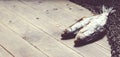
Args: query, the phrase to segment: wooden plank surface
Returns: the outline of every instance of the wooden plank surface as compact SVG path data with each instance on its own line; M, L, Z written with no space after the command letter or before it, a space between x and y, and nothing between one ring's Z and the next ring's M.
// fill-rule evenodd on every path
M4 9L3 8L4 12L0 12L2 13L0 15L4 16L8 16L6 17L2 17L1 23L5 24L7 26L17 33L22 37L24 38L22 39L24 39L30 43L32 43L32 45L33 45L38 49L42 50L42 52L46 53L48 56L53 57L82 57L82 56L78 54L74 51L69 48L68 48L64 45L60 43L56 40L49 36L45 33L36 28L32 25L27 23L23 20L21 19L25 19L16 15L11 12Z
M47 2L41 1L41 3L37 2L39 1L32 2L28 2L22 1L22 2L36 10L40 12L45 11L43 10L47 10L51 12L50 13L46 15L49 17L55 20L56 19L56 22L60 23L61 25L65 25L66 27L70 25L75 21L81 18L82 17L86 16L87 17L93 15L92 13L84 8L81 7L77 5L72 3L73 2L65 1L59 1L58 3L52 2L54 1L49 2L51 1ZM97 43L97 44L103 47L108 50L110 50L110 46L108 44L106 36L102 41L95 42ZM67 14L73 16L71 17L70 17L66 15L68 19L64 18L62 18L59 20L57 19L61 18L59 17L64 15ZM57 9L56 12L50 10L52 10L53 9ZM69 19L72 21L67 20ZM62 13L61 11L62 9ZM55 18L56 16L57 18ZM62 5L59 5L60 4ZM84 15L85 14L87 15Z
M0 57L14 57L14 55L13 55L9 52L7 51L9 50L5 49L1 44L0 46Z
M11 52L12 55L13 53L14 57L41 57L39 56L44 57L48 57L41 52L36 49L27 42L21 38L17 35L15 34L10 30L0 23L0 41L1 45L5 47L7 50Z
M110 55L109 51L105 49L99 45L95 44L95 43L82 47L78 48L74 48L73 45L73 40L61 41L60 39L60 35L61 31L71 24L75 22L75 18L76 19L79 17L74 17L74 14L62 9L60 9L57 11L53 11L53 9L51 8L46 8L43 9L43 8L39 6L37 10L35 9L33 9L25 4L17 2L1 2L0 5L6 7L7 11L9 9L11 11L15 14L19 15L20 16L24 18L20 19L25 21L25 22L30 24L34 26L32 27L38 28L38 30L35 30L31 29L34 31L34 34L37 34L35 35L40 37L40 35L37 35L42 32L35 32L39 30L40 30L44 32L43 34L45 33L51 36L50 39L51 37L63 44L65 44L62 46L66 45L67 47L72 49L71 51L74 53L75 50L77 52L74 54L78 53L84 56L85 57L97 57L95 56L99 57L97 56L104 57L110 57ZM22 38L26 38L28 40L26 41L33 42L35 46L39 46L40 49L41 47L40 48L41 44L36 44L40 42L39 41L38 39L34 39L33 37L35 36L30 33L30 35L28 31L26 34L25 34L26 30L25 32L26 28L29 29L27 30L32 30L28 28L27 27L28 27L30 27L26 25L26 27L25 27L23 26L19 26L22 25L25 23L22 24L21 24L22 22L18 22L18 24L19 24L18 26L15 22L16 26L13 25L15 21L21 21L16 19L18 19L18 17L14 17L14 18L9 17L9 19L14 19L13 21L9 21L9 22L13 22L12 26L6 23L8 22L5 22L6 20L8 21L7 19L4 21L2 21L2 22L15 31L19 33L21 33L22 36L25 35L29 35L28 36L27 38L25 37ZM50 56L57 56L52 54L48 54L51 52L47 51L44 51ZM45 5L47 7L51 6L49 3L45 3L47 4L42 4ZM29 3L33 5L33 6L31 7L36 7L34 6L38 4L34 3L36 4L34 5L33 4L32 2L35 2L33 1L30 2L32 3ZM51 9L50 10L48 15L48 11L46 15L46 10ZM55 4L52 4L52 5L52 7L56 7L54 8L58 7L53 5ZM96 54L96 51L100 51L98 52ZM17 29L16 25L17 26L19 27ZM44 41L47 39L43 39ZM53 47L56 46L55 44ZM46 50L49 48L44 49ZM45 9L45 11L43 11L44 9ZM23 32L20 31L24 30L23 31ZM43 47L44 48L47 46ZM4 8L3 10L5 10ZM87 15L86 13L85 15ZM38 42L36 41L38 40ZM41 10L38 10L39 9ZM53 43L54 45L54 42Z
M69 25L70 25L75 22L81 18L87 16L85 17L90 16L93 14L91 12L82 7L79 7L80 10L81 9L83 10L79 11L75 8L78 8L78 7L75 6L75 5L71 7L74 7L74 10L69 10L69 8L65 6L67 6L65 3L68 3L70 6L70 2L66 1L57 1L59 2L50 1L46 2L48 1L41 1L41 3L40 3L37 1L32 1L34 2L28 1L30 2L24 1L20 1L23 3L29 6L30 7L31 7L37 11L37 12L45 15L58 23L64 25L68 26ZM82 14L77 14L75 13L80 13L81 11ZM86 14L86 15L83 16L83 14ZM64 4L61 2L65 2ZM61 6L58 6L59 5Z
M60 35L61 29L57 28L57 26L55 24L57 23L51 20L49 20L51 19L47 17L42 14L36 13L38 12L36 11L35 11L32 9L23 4L19 3L21 4L17 3L14 3L4 2L10 5L6 5L7 8L11 10L12 10L18 14L23 17L26 17L26 20L33 24L37 27L42 29L43 31L44 29L44 32L48 33L54 37L59 40L58 37L59 39ZM93 57L96 56L94 57L98 56L93 54L96 53L96 50L100 51L97 53L97 54L103 57L106 56L104 57L109 56L109 52L108 54L109 51L108 51L103 48L102 48L99 46L95 44L93 44L94 46L91 45L87 46L86 46L82 49L83 48L77 49L76 49L72 47L74 45L72 44L71 46L71 42L67 41L69 42L67 44L64 40L65 45L66 43L68 47L69 46L76 51L81 54L85 56L89 56ZM39 14L41 17L39 21L35 19L34 18L39 15L36 14ZM15 5L13 6L18 6L13 9L12 6ZM48 21L46 24L45 21ZM89 52L85 52L88 51L89 50ZM105 53L103 53L104 50ZM23 13L25 14L22 14ZM99 49L100 48L102 49Z

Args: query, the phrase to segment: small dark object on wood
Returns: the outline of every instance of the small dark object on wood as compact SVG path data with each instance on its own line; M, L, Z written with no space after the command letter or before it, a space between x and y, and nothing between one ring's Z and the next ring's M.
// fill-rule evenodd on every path
M42 1L38 1L38 3L42 3Z
M37 17L36 19L38 20L40 18Z
M58 8L53 8L54 11L58 10Z
M49 10L46 10L46 14L49 14Z
M66 4L66 6L69 6L69 4Z
M69 10L72 10L72 8L69 8Z
M10 21L9 19L9 23L12 23L11 19Z

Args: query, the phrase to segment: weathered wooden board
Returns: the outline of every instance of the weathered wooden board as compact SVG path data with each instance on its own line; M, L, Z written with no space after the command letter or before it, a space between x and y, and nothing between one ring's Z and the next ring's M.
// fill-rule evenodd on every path
M4 12L0 12L2 13L0 15L4 17L1 17L1 23L5 24L7 26L18 34L24 39L30 43L39 50L40 50L46 54L51 57L82 57L82 56L78 54L74 51L64 45L60 43L56 40L50 36L38 29L31 24L28 23L21 19L25 19L21 17L16 15L13 13L4 9ZM8 17L5 17L6 16Z
M12 31L10 30L0 23L0 42L3 47L4 45L4 49L5 47L8 51L12 52L10 53L14 55L14 57L41 57L39 56L44 57L48 57L40 51L39 51L32 46L27 42L21 38Z
M73 40L63 41L60 40L60 34L63 29L66 27L64 25L61 25L61 23L57 21L59 21L59 19L65 19L64 22L68 22L68 18L70 22L73 22L72 17L70 17L71 15L69 15L70 12L66 13L63 12L64 10L61 10L58 12L57 13L53 11L54 13L52 13L52 11L50 11L52 14L49 14L50 15L53 16L52 18L45 15L43 11L38 11L31 8L21 3L15 3L15 2L14 3L11 3L11 2L5 2L5 3L1 3L2 6L5 6L7 9L11 10L13 12L23 17L23 18L22 20L25 20L27 22L31 23L33 25L43 31L47 34L56 39L60 42L65 44L66 45L68 46L80 54L82 54L83 56L88 57L89 56L89 57L95 57L99 55L100 57L110 57L110 53L109 53L110 52L103 48L102 47L94 43L95 44L88 45L84 47L81 47L81 48L73 48ZM60 16L59 19L57 18L57 13L59 14L59 12L63 12L62 15L60 14L60 15L58 15L59 16ZM9 5L4 4L6 3L9 4ZM56 13L56 15L51 15ZM100 51L96 53L96 51ZM54 19L52 19L54 17ZM56 20L54 20L56 18ZM61 21L62 23L63 21ZM49 7L49 6L48 6ZM56 6L55 6L56 7ZM42 9L42 8L41 8ZM38 18L37 17L38 17ZM37 19L36 18L37 18ZM67 20L66 19L67 19ZM65 20L66 20L66 21ZM70 24L70 23L69 23Z
M0 57L14 57L14 55L13 55L6 49L1 45L0 46Z
M68 26L75 22L77 20L83 17L87 17L93 15L91 12L82 7L72 3L73 2L65 1L60 1L56 3L53 1L43 2L45 1L41 1L37 2L39 1L29 2L21 1L24 3L36 10L42 12L43 11L44 13L44 10L48 10L49 12L49 14L46 14L47 16L54 20L62 25ZM95 42L97 43L97 44L105 48L106 49L110 50L110 46L108 44L106 36L102 41ZM64 16L68 18L61 18L59 17L61 16L65 17L62 15L66 15ZM51 11L51 10L55 10L56 11Z

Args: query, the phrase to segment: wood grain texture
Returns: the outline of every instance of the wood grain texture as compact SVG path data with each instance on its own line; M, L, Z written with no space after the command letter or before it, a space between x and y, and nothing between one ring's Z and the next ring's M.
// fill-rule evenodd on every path
M56 21L56 22L61 24L59 25L63 25L67 27L73 23L77 20L78 20L83 17L86 17L94 15L89 11L82 7L72 3L72 2L67 1L63 2L65 1L59 1L58 3L52 2L54 1L50 2L44 2L44 0L42 4L42 0L40 4L38 1L32 2L28 2L30 3L23 1L22 2L36 10L40 12L44 11L45 10L49 10L50 12L50 13L46 15L51 18L51 19ZM108 44L106 36L102 41L95 42L97 43L97 44L103 47L108 50L110 50L110 46ZM62 15L65 15L67 17L65 18L60 18L60 16L61 16L65 17ZM58 10L53 11L50 10L54 9L52 10L56 9ZM54 12L56 11L57 13ZM72 16L69 16L70 15ZM55 18L56 17L58 18Z
M82 57L82 55L77 54L77 53L64 45L60 43L56 40L54 39L50 36L40 30L34 26L30 24L23 20L21 20L25 18L23 18L18 16L11 12L4 9L4 12L0 12L3 14L0 14L8 17L2 17L1 20L2 18L1 23L2 23L9 27L11 29L18 34L24 39L33 45L36 49L40 50L46 54L51 57Z
M0 57L14 57L14 55L13 55L5 48L1 45L0 46Z
M12 52L10 53L12 54L16 57L40 57L38 56L44 57L48 57L36 49L27 42L18 36L19 35L14 34L14 32L13 32L0 23L0 30L1 28L0 33L0 42L3 47L4 45L4 49L5 47L8 51Z
M85 17L83 16L88 16L92 15L89 11L84 8L80 7L79 6L72 3L68 1L62 2L62 1L57 2L51 1L38 1L34 0L36 1L17 1L7 2L9 1L3 2L5 1L0 2L0 15L2 16L0 22L3 24L5 24L5 26L15 32L22 38L29 42L29 44L31 44L38 50L40 50L46 54L51 57L83 57L81 56L88 57L110 57L109 45L107 45L107 43L106 39L100 40L97 44L95 43L82 47L78 48L74 48L73 45L74 45L73 41L75 40L71 39L73 40L68 40L64 41L60 40L60 35L63 30L68 26L72 24L77 20L80 18ZM66 4L69 4L70 6L66 6ZM72 8L70 11L71 6ZM80 11L78 10L83 9ZM66 8L67 7L69 8Z

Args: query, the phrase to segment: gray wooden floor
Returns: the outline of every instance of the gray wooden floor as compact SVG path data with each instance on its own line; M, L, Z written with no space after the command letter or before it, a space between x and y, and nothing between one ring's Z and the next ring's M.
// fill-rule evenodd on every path
M110 57L110 48L107 41L107 38L105 38L99 41L89 45L77 48L75 48L73 47L74 43L74 39L68 40L60 40L61 37L60 36L63 30L75 22L79 19L83 17L87 17L93 15L91 12L84 8L66 0L26 0L18 0L20 1L15 0L7 1L1 0L0 3L0 57Z

